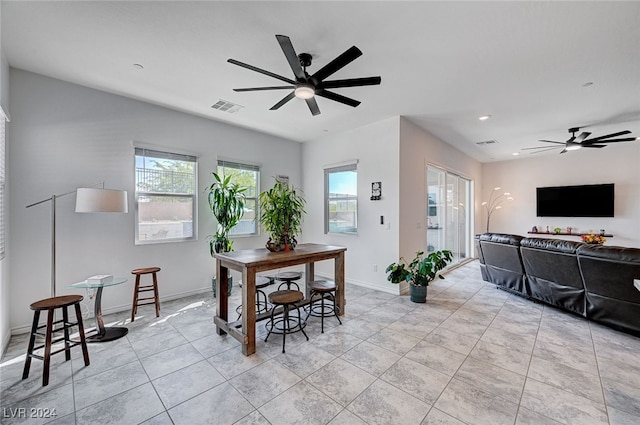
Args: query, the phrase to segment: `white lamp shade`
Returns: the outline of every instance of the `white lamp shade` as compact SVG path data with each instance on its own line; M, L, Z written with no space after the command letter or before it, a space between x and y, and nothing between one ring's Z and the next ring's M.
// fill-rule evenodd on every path
M128 208L127 191L96 188L77 188L76 205L75 212L80 213L112 212L121 213L128 213Z

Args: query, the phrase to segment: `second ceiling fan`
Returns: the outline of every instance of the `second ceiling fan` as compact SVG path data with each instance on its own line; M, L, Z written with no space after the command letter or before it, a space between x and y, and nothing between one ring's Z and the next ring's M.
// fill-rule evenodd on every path
M269 109L275 111L295 97L304 99L313 115L319 115L320 111L315 96L319 96L354 107L358 106L361 102L326 89L330 89L374 85L379 85L381 81L381 76L324 81L329 77L360 56L362 52L355 46L353 46L311 75L307 73L306 68L311 65L312 57L308 52L297 55L289 37L282 35L275 35L294 75L293 79L282 76L233 59L228 59L229 63L278 79L289 84L284 86L255 87L233 89L237 92L274 90L291 90L290 93Z
M521 150L535 150L532 154L538 153L555 149L563 149L559 152L562 154L572 150L577 150L583 148L602 148L606 146L606 143L622 142L635 141L636 137L631 137L615 139L617 137L629 134L632 132L627 130L614 133L589 139L589 136L593 133L587 132L583 132L578 136L575 134L580 131L580 128L576 127L568 130L571 136L567 141L563 142L548 140L538 140L541 142L555 144L555 146L543 146L524 148Z

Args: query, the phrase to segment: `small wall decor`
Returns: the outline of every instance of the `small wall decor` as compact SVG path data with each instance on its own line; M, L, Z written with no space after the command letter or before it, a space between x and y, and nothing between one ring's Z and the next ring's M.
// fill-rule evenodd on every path
M370 199L371 200L380 200L381 198L381 182L372 182L371 186L372 188L372 193Z

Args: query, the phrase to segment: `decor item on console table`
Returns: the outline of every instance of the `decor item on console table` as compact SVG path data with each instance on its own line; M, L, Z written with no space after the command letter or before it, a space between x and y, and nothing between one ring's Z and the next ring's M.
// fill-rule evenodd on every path
M600 235L596 235L592 233L588 233L590 234L585 234L581 235L581 237L582 241L588 244L603 244L606 242L606 238L604 236Z
M410 297L411 301L418 303L426 303L427 287L431 281L437 278L445 279L440 273L453 258L451 251L447 250L433 251L424 258L424 251L418 251L415 257L408 265L402 256L399 262L390 264L386 270L388 274L387 280L393 283L399 283L403 281L409 282Z
M593 233L593 232L582 233L578 232L573 232L573 228L571 232L564 232L562 231L558 233L553 232L555 233L540 231L530 231L526 233L531 234L537 234L555 236L573 236L580 237L584 235L594 234ZM600 234L599 236L605 237L608 238L613 238L613 234Z

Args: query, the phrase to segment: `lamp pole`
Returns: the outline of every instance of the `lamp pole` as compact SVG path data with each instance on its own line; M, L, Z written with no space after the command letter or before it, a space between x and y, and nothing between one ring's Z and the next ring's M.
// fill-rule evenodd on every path
M51 202L51 297L56 297L56 203L57 199L76 193L78 189L58 195L53 195L50 197L26 206L28 208L47 202ZM84 187L90 188L94 188L101 185L104 190L104 181Z
M497 196L494 195L502 188L496 186L491 193L488 201L482 202L481 206L484 206L487 212L486 232L489 233L490 218L493 213L497 210L502 208L502 204L505 199L511 201L514 199L509 192L505 192Z

